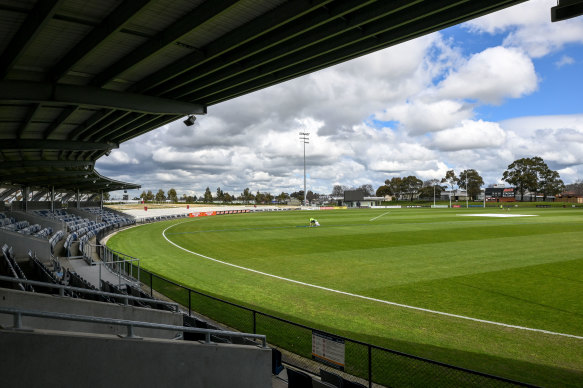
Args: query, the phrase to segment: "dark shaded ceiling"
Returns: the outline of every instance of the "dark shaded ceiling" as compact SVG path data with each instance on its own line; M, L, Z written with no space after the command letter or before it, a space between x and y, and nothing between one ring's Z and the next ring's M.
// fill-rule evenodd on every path
M521 2L514 0L403 0L381 1L347 0L125 0L40 0L0 1L0 184L89 190L135 188L140 186L109 180L92 170L96 160L124 142L186 115L204 114L209 106L390 46L415 38Z

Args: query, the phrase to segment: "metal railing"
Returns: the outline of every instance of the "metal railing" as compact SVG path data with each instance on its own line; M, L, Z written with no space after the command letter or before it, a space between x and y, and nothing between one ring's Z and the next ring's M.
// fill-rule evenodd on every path
M209 329L196 328L158 323L154 323L108 318L80 315L32 310L28 310L17 308L10 308L0 307L0 314L9 314L13 316L13 329L23 329L22 317L25 316L62 320L84 322L123 326L127 327L127 334L126 338L136 338L134 331L134 327L157 329L171 331L176 331L199 334L205 334L205 343L212 343L211 336L238 338L257 340L261 341L261 347L267 348L266 336L257 334L235 332Z
M101 296L117 300L121 300L125 305L129 305L129 301L135 301L147 304L152 304L171 307L175 312L179 312L179 304L174 302L169 302L156 299L145 298L128 295L101 291L69 286L60 284L49 283L32 280L16 278L4 276L0 276L0 281L14 283L29 284L35 286L47 288L58 289L59 295L61 296L65 296L65 291Z

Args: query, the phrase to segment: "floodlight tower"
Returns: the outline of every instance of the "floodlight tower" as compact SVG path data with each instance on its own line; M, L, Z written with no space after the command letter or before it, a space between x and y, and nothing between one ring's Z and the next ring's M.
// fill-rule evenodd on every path
M304 205L305 207L307 203L306 199L307 197L306 184L306 168L305 149L305 145L310 143L309 142L309 133L303 132L299 132L300 137L300 141L303 143L304 161Z

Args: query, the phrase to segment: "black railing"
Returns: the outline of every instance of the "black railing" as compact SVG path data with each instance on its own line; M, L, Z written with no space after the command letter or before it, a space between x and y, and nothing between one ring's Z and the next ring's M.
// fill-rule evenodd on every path
M188 314L198 313L239 331L266 334L269 344L283 350L283 362L289 365L318 375L321 369L332 371L346 378L372 387L378 385L394 387L492 387L517 386L534 387L532 385L412 355L330 333L265 313L195 290L162 277L143 268L139 268L141 283L149 288L152 297L155 291L166 296L188 309ZM324 364L312 361L312 337L315 332L331 336L344 342L345 361L342 372ZM114 261L129 256L108 249ZM124 266L127 273L134 272L129 267ZM96 241L101 242L101 234Z

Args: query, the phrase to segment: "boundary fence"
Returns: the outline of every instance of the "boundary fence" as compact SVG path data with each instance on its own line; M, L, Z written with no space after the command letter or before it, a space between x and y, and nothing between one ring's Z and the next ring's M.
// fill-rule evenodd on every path
M330 333L218 298L179 284L139 267L140 282L148 288L151 296L156 291L187 308L189 317L194 312L210 318L236 330L255 334L260 333L266 335L270 344L283 350L283 362L295 368L319 375L321 369L339 374L346 378L366 385L370 388L374 386L407 387L502 387L511 386L536 387L529 384L412 355ZM344 357L345 361L341 370L322 363L313 362L313 333L326 335L344 343ZM99 253L114 261L131 257L104 246ZM131 261L121 267L128 275L137 271ZM103 233L97 236L97 244L101 245Z

